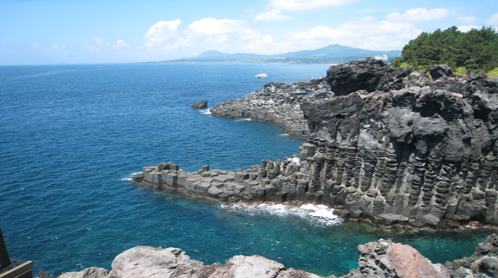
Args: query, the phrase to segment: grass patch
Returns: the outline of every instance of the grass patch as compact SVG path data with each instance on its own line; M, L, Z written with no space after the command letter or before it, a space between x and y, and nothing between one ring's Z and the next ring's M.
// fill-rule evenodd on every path
M494 69L488 72L487 75L490 78L497 78L498 76L498 68L494 68Z
M462 77L466 77L468 73L468 70L464 67L459 67L454 70L453 75Z

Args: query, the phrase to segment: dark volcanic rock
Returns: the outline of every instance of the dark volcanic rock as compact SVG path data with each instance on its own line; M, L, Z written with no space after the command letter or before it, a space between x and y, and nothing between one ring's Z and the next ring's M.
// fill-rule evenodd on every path
M209 106L206 105L208 105L208 101L207 100L203 100L198 102L193 103L190 107L193 109L205 109Z
M427 225L440 228L449 221L464 224L475 220L485 223L498 224L498 147L496 143L498 136L498 82L483 76L470 76L466 79L445 77L432 82L427 76L409 70L393 69L381 61L365 59L330 68L326 78L290 84L270 83L264 89L237 100L225 102L212 109L213 115L237 118L249 117L253 119L277 123L290 129L294 136L308 136L309 143L303 145L299 154L281 161L263 161L261 165L234 172L204 169L193 173L187 173L165 164L144 168L143 175L134 180L154 187L178 190L188 194L198 195L223 201L271 201L276 202L293 201L318 203L347 210L344 215L367 218L379 223L409 223L414 226ZM342 93L362 88L346 95L334 96L333 88Z
M215 106L211 111L214 116L230 118L249 118L257 121L273 123L283 127L288 134L298 137L305 137L309 136L307 124L299 105L304 102L318 103L332 99L334 95L325 79L320 79L313 79L308 82L300 82L288 84L280 83L270 83L265 85L264 89L254 92L236 100L227 101Z
M333 92L337 95L346 95L356 91L363 90L370 92L381 90L385 91L391 89L400 89L402 86L402 79L410 73L410 70L402 69L394 69L381 60L379 60L372 58L368 58L352 62L333 66L328 70L326 78Z
M443 65L434 65L429 68L429 70L430 74L433 79L433 80L437 80L443 77L449 77L453 75L453 71L451 67L447 65L441 64Z
M482 278L493 277L498 277L498 236L494 234L485 239L482 243L478 244L474 253L471 257L461 259L446 263L446 266L451 273L451 277L478 277Z

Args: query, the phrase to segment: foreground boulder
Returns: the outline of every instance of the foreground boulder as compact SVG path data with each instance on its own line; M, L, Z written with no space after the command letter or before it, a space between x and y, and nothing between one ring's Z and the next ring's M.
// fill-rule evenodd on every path
M88 268L79 272L63 273L59 278L177 278L271 278L316 278L323 277L314 274L286 267L280 263L257 255L249 256L235 256L227 260L225 264L215 263L211 265L204 265L201 261L193 260L180 249L176 248L155 248L144 246L137 246L118 255L113 262L111 272L101 268ZM340 278L423 278L472 277L480 278L495 277L498 273L498 236L494 234L478 245L473 256L444 264L433 264L413 247L382 239L376 242L370 242L358 247L360 255L359 262L359 268L353 270ZM327 278L337 278L332 275Z
M439 264L433 264L426 258L421 255L417 250L410 246L392 242L389 240L381 240L377 242L372 242L359 246L360 257L359 262L359 268L351 271L341 278L393 277L392 278L398 277L401 278L405 277L422 278L422 277L441 278L450 277L449 271Z
M204 265L201 261L193 260L180 249L176 248L156 248L145 246L137 246L118 255L113 262L111 272L101 268L90 268L77 272L63 273L59 278L167 278L251 278L317 278L322 277L313 274L298 270L288 269L280 263L257 255L249 256L235 256L227 260L225 264L216 263L212 265Z

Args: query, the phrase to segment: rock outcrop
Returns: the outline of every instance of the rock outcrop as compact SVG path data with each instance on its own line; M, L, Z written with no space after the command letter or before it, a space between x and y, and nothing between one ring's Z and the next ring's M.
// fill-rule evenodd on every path
M426 258L421 255L417 250L410 246L392 242L389 240L382 239L376 242L370 242L364 245L358 247L360 255L359 264L359 268L351 271L341 278L358 278L381 277L413 277L441 278L450 277L448 270L439 264L433 264Z
M210 265L205 265L201 262L190 258L185 252L177 248L156 248L145 246L137 246L122 253L117 256L112 263L112 270L110 271L100 268L90 268L77 272L71 272L62 274L57 278L150 278L154 277L163 278L272 278L317 278L322 277L317 275L299 270L285 268L283 264L277 262L257 255L249 256L235 256L229 259L223 264L217 263Z
M137 246L118 255L113 262L111 271L94 267L85 269L79 272L71 272L62 274L57 278L150 278L154 277L169 278L306 278L316 278L323 277L314 274L291 268L287 269L283 264L257 255L249 256L235 256L227 260L225 264L215 263L211 265L205 265L201 262L190 258L185 252L177 248L155 248L144 246ZM358 262L359 268L353 270L340 278L425 278L474 277L485 278L497 277L498 271L498 237L495 233L478 245L473 256L449 262L444 265L434 264L424 257L413 247L381 239L376 242L367 243L358 247L360 255ZM332 275L327 278L337 278Z
M206 109L208 106L208 101L206 100L201 100L201 101L193 103L190 107L193 109Z
M234 172L206 169L192 173L182 172L175 164L161 164L155 167L144 167L142 176L136 176L133 181L158 188L174 189L192 195L199 195L223 201L272 201L277 202L294 201L318 203L342 209L341 216L369 218L380 224L409 223L415 226L425 225L439 227L443 224L465 223L476 221L498 225L498 166L496 141L498 137L498 82L483 76L470 75L466 78L450 78L451 68L439 65L432 68L432 80L425 74L406 69L393 69L383 62L371 58L330 67L325 78L290 84L267 84L263 90L248 95L238 100L228 101L213 108L212 115L236 118L249 118L280 124L295 136L306 136L309 142L302 146L299 154L281 161L263 161L261 165Z
M300 82L288 84L280 83L270 83L265 85L263 89L249 94L239 99L226 101L216 106L210 110L214 116L239 119L242 118L250 118L257 121L273 123L283 127L289 135L306 138L309 134L309 130L302 111L299 105L304 102L321 102L333 99L334 94L330 89L329 85L324 78L320 79L312 79L308 82Z
M482 243L478 244L474 253L471 257L461 259L446 263L445 266L450 272L452 277L480 277L484 278L491 277L498 277L498 235L494 234L485 239Z
M331 89L337 96L342 95L347 95L356 91L365 90L370 92L377 91L387 91L395 89L400 89L404 87L403 80L410 74L410 70L402 68L393 69L381 60L371 58L367 58L353 62L351 62L334 66L327 70L327 74L326 79L331 87Z

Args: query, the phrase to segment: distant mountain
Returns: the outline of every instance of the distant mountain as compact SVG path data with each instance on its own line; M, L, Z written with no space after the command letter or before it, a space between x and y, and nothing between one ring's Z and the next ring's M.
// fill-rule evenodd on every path
M197 56L196 58L206 58L221 57L225 57L231 54L221 52L216 50L210 50L205 52L204 52Z
M283 54L273 55L271 56L278 57L283 57L287 58L296 57L336 57L359 56L372 57L386 55L393 58L396 57L401 57L401 51L397 50L387 51L376 51L368 50L357 48L350 47L337 44L333 44L319 49L313 50L304 50L295 52L291 52Z
M214 50L211 50L204 52L194 58L183 58L186 59L218 59L216 58L223 59L256 59L263 58L266 56L265 55L246 53L241 53L229 54Z
M369 57L375 57L383 60L390 61L397 57L401 57L401 51L397 50L387 51L375 51L356 48L336 44L332 44L323 48L312 50L305 50L273 55L265 55L246 53L237 53L231 54L213 50L206 51L195 57L164 61L162 62L191 62L234 63L300 63L325 64L344 63L353 60Z

